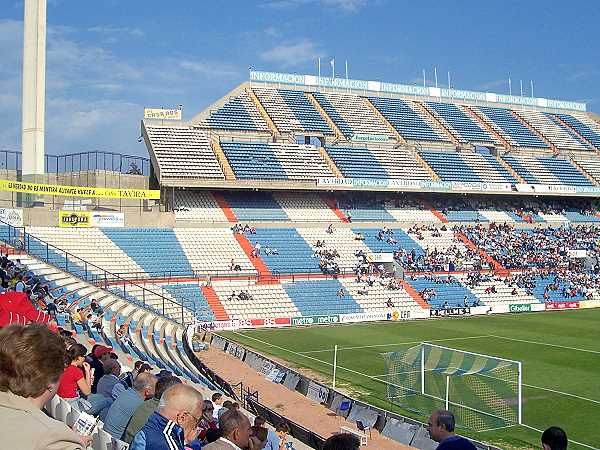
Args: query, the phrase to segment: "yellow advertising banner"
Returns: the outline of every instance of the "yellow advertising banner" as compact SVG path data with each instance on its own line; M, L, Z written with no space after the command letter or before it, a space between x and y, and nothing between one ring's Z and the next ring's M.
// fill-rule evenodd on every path
M90 227L91 216L90 212L86 211L64 211L60 210L59 213L59 227L66 228L83 228Z
M581 309L596 308L600 308L600 300L583 300L579 302L580 306Z
M160 190L129 189L107 188L87 187L60 185L56 185L33 183L5 180L0 180L0 191L8 191L42 195L78 197L111 198L134 199L160 199Z

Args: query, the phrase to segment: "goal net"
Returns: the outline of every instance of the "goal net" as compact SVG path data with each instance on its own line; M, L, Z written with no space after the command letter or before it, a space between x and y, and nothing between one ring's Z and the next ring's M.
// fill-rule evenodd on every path
M390 402L404 408L427 416L433 411L439 409L447 409L453 412L458 426L477 431L481 431L505 427L521 423L522 413L521 362L444 347L428 343L424 343L408 349L384 354L386 370L387 396Z

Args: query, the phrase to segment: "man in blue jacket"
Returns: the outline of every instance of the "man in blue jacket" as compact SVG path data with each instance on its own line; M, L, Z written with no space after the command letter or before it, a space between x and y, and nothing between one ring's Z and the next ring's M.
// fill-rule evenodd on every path
M203 397L195 388L182 384L177 384L167 389L163 394L160 400L158 411L153 413L149 418L145 426L136 434L129 450L184 450L184 444L196 439L198 421L202 416Z

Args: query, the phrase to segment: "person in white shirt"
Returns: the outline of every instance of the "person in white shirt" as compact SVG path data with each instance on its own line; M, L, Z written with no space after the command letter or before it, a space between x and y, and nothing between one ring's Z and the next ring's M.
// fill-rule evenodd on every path
M211 397L214 409L213 410L213 418L217 420L218 420L219 416L218 411L223 408L222 404L223 402L223 395L217 392L212 395L212 397Z

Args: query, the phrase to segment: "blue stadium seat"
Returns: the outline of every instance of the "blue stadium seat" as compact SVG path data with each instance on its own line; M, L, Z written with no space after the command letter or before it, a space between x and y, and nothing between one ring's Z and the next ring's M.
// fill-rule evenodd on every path
M536 157L515 156L511 154L506 154L501 157L528 183L537 184L561 184L573 186L587 186L591 187L594 185L567 160L555 157Z
M273 197L271 193L246 191L242 192L229 191L222 194L239 221L290 221L289 217Z
M347 291L345 297L339 297L337 294L342 286L337 280L312 280L310 281L299 281L288 283L282 285L287 294L303 316L344 314L363 313L363 309Z
M319 258L313 257L314 252L310 246L302 236L293 228L258 228L255 234L247 234L247 237L254 246L259 241L262 247L261 256L271 271L285 273L320 272L319 265ZM266 246L278 249L279 255L265 255L264 250Z
M447 137L437 132L418 114L404 101L400 99L396 99L379 97L368 97L371 102L404 139L416 141L445 142L450 142Z
M111 228L104 228L102 232L126 253L141 267L149 274L156 276L166 275L170 273L182 276L193 276L193 269L175 234L172 229L134 228L125 229Z
M369 149L357 147L326 147L327 152L345 177L352 178L364 178L385 179L389 178L389 174L378 159L373 154Z
M409 252L414 249L418 256L423 255L424 251L417 241L413 240L403 229L392 229L394 232L393 237L397 242L397 244L391 244L383 240L379 240L377 237L379 230L378 228L353 228L353 233L361 233L365 237L364 244L366 244L373 253L377 253L381 251L385 253L391 253L401 248L405 249Z
M222 142L221 146L235 174L236 178L241 179L287 180L288 176L275 154L267 143L253 142Z
M459 282L455 282L451 284L441 283L436 283L421 277L415 280L407 279L411 286L419 293L425 289L434 289L437 295L429 299L429 304L434 308L442 307L447 300L449 307L462 306L466 295L468 304L471 305L476 299L480 300L477 296L466 287ZM446 280L448 277L439 277L439 279Z
M600 149L600 134L595 131L575 117L569 114L555 114L558 118L571 127L578 133L594 145L598 149ZM547 115L552 116L551 113Z
M211 113L206 120L207 124L212 128L219 129L253 131L268 131L267 125L249 99L246 93L243 93L230 99L219 109Z
M202 321L215 321L215 316L207 300L204 296L199 285L191 283L181 283L183 284L169 285L163 285L161 286L175 298L179 299L184 298L194 303L192 305L188 304L184 304L185 307L194 311L197 320Z
M517 146L532 148L549 148L547 144L543 141L515 117L509 109L490 107L478 107L478 109L498 127L501 131L515 142Z
M459 141L463 143L477 143L494 144L496 139L485 130L467 114L456 105L447 103L427 102L424 104L433 112L436 117L449 126L453 130L459 134Z

